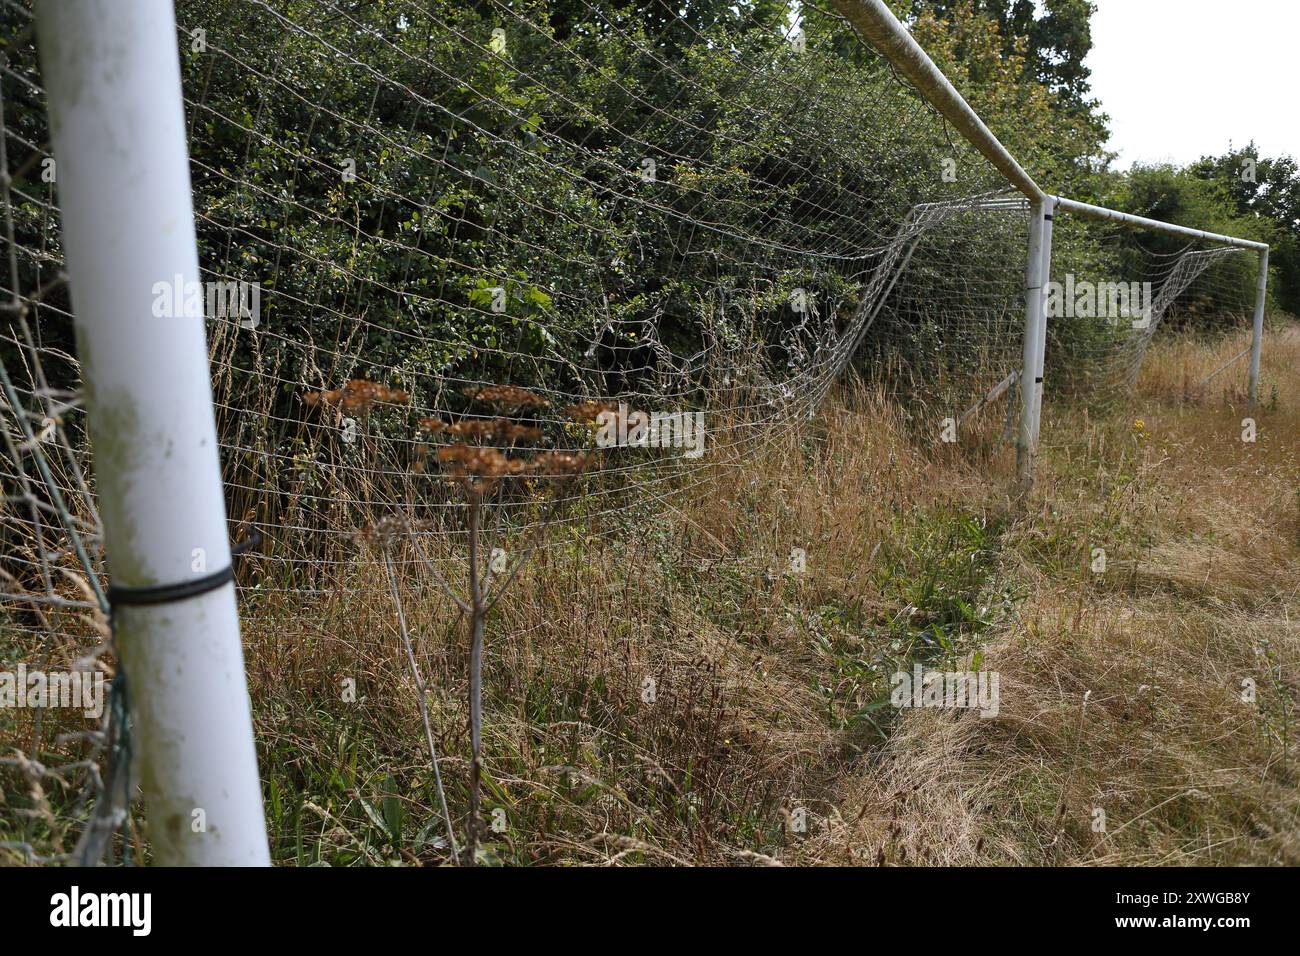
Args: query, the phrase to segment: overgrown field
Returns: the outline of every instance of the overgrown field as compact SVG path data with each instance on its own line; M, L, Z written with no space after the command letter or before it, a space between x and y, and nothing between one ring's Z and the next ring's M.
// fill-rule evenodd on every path
M1300 638L1300 328L1290 324L1268 338L1257 441L1244 443L1240 366L1198 390L1190 386L1240 350L1241 340L1167 342L1152 353L1132 406L1104 418L1048 407L1039 483L1028 503L1009 498L1011 455L919 446L869 392L851 390L810 429L777 437L762 454L716 465L710 481L625 517L626 535L588 535L578 527L540 555L488 625L486 677L487 858L509 863L1272 864L1300 862L1295 726ZM254 605L245 637L275 859L284 863L443 863L448 857L417 700L390 601L361 602L342 592L308 611ZM405 605L419 667L430 688L431 720L454 822L461 829L467 764L464 627L435 587L411 583ZM893 709L888 675L915 662L999 672L1000 713ZM791 551L802 548L807 569L794 572ZM339 689L348 678L359 688L353 703Z
M997 443L1001 414L989 409L980 431L957 445L921 444L889 405L865 388L847 389L817 419L731 461L714 460L707 478L621 512L621 528L560 525L488 622L485 681L484 861L517 864L1296 864L1300 859L1295 730L1300 647L1300 327L1292 322L1267 337L1257 441L1243 442L1242 366L1194 386L1242 348L1240 335L1209 342L1173 338L1155 347L1131 405L1099 418L1060 404L1046 408L1039 484L1025 502L1012 497L1013 452ZM246 651L274 860L282 864L447 864L450 859L414 681L377 551L358 551L353 587L310 600L243 588ZM467 645L463 619L425 575L400 582L415 662L428 688L430 723L458 841L463 842L468 780ZM28 838L42 855L67 850L75 836L72 792L3 767L5 839ZM890 676L914 665L999 674L999 713L891 707ZM59 658L63 643L23 646L30 632L8 631L4 659ZM134 860L148 859L147 814L137 808L129 830ZM20 712L12 740L54 736Z

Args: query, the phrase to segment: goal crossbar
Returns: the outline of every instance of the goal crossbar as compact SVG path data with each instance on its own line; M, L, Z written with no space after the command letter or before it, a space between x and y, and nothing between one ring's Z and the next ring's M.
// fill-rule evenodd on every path
M901 74L913 83L920 94L1031 203L1026 274L1026 316L1023 337L1023 366L1019 373L1022 404L1017 446L1017 471L1023 488L1032 485L1039 433L1046 338L1045 291L1050 278L1052 247L1052 223L1057 210L1087 218L1110 221L1140 229L1252 251L1259 255L1259 273L1255 297L1248 393L1251 407L1257 406L1269 256L1269 244L1164 222L1050 194L1037 183L993 133L883 0L830 0L834 9Z

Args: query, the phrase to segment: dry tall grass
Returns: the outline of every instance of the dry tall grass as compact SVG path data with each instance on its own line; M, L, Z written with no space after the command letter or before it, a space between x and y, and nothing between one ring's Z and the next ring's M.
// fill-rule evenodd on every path
M988 408L958 446L930 443L875 391L847 388L818 421L772 435L764 448L711 454L706 470L655 502L630 498L615 516L561 524L489 620L485 661L484 783L486 859L529 864L691 863L894 864L1300 863L1294 722L1300 670L1300 326L1286 325L1268 337L1257 442L1242 442L1244 365L1233 366L1204 388L1194 384L1241 350L1241 342L1168 341L1154 349L1131 407L1099 418L1059 404L1045 410L1040 482L1028 502L1010 498L1014 452L999 443L1002 408ZM243 589L246 650L274 856L278 863L449 863L417 695L378 550L360 549L332 586L311 599L264 587ZM405 611L458 837L464 835L469 746L465 708L468 651L456 610L431 579L414 573L402 580ZM916 661L999 672L999 715L889 707L889 674ZM1092 571L1096 548L1105 549L1106 571ZM1255 702L1242 702L1244 680L1254 681Z
M1300 680L1300 329L1291 324L1267 339L1257 443L1242 442L1245 374L1240 365L1199 390L1193 385L1241 350L1241 341L1163 343L1151 354L1129 414L1098 422L1057 409L1046 414L1042 474L1031 510L1006 529L1001 550L1004 571L1026 596L1017 618L992 639L984 664L1001 674L1001 712L996 721L932 710L907 712L874 762L836 788L839 816L795 854L800 861L932 860L943 863L1104 864L1178 864L1297 863L1300 859L1300 802L1296 788L1295 703ZM1107 550L1106 572L1091 571L1094 547ZM1242 702L1245 680L1255 684L1256 702Z
M922 446L875 393L850 390L813 428L776 435L765 449L711 464L711 474L663 504L629 502L616 527L571 523L531 565L488 628L485 746L489 858L528 863L1295 863L1300 857L1293 734L1300 619L1300 461L1300 329L1290 325L1268 339L1258 442L1242 443L1244 366L1235 366L1198 391L1191 384L1239 351L1238 342L1162 344L1152 355L1131 409L1099 420L1061 406L1046 412L1041 481L1028 504L1009 500L1011 452L995 450L999 421L960 446ZM446 862L418 710L389 602L341 593L290 616L252 607L248 637L252 687L278 858L286 862ZM454 614L435 587L410 580L406 607L423 676L436 689L431 713L453 809L464 812L466 652ZM910 659L971 661L1001 674L1001 714L993 719L949 711L892 711L887 676ZM364 555L351 573L377 595L382 563ZM358 681L358 702L339 699L344 679ZM1092 572L1093 548L1106 549L1106 572ZM1241 702L1245 679L1254 680L1256 703Z

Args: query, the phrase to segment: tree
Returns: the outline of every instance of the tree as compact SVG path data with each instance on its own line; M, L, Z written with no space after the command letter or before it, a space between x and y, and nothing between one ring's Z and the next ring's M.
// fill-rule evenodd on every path
M913 0L912 13L917 16L926 11L948 21L967 7L994 19L1003 42L1004 53L1009 56L1015 54L1017 38L1023 37L1028 39L1026 68L1032 76L1071 106L1085 112L1094 111L1096 103L1088 99L1090 71L1084 62L1092 46L1090 19L1096 8L1090 0L1043 0L1043 12L1039 16L1034 0Z
M1093 196L1100 187L1099 177L1113 157L1104 148L1107 135L1104 116L1091 103L1080 105L1042 81L1033 63L1037 54L1028 35L1014 32L1017 27L1009 5L994 3L995 11L984 9L992 0L917 0L912 34L1009 149L1037 179L1068 195Z
M1275 223L1279 230L1270 259L1276 280L1275 297L1280 306L1290 312L1300 314L1300 164L1289 154L1274 158L1262 157L1253 140L1247 147L1230 150L1221 156L1204 156L1188 169L1197 178L1222 184L1241 215L1265 217Z

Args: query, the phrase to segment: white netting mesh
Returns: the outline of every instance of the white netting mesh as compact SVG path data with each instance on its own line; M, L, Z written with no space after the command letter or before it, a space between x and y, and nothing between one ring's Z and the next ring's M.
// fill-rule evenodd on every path
M1209 335L1249 326L1252 321L1259 253L1238 247L1157 234L1108 223L1087 222L1065 213L1056 215L1052 271L1047 303L1049 313L1045 379L1049 394L1068 394L1095 406L1123 400L1134 388L1150 343L1161 330L1195 330Z
M461 489L447 479L453 447L496 448L520 462L489 487L499 541L515 540L539 521L582 521L597 534L631 501L648 508L814 411L851 366L886 385L921 428L976 407L1020 366L1027 204L837 17L804 3L802 25L792 30L784 6L742 4L702 13L576 3L562 9L502 3L179 0L177 9L201 267L207 283L257 283L256 313L209 315L209 339L233 539L253 543L239 561L247 617L267 594L323 595L384 588L351 576L360 534L394 517L434 551L464 536ZM59 232L58 193L28 2L2 2L5 256L0 336L3 511L0 515L0 619L26 655L97 656L105 645L102 557ZM1048 375L1095 395L1122 395L1157 324L1174 320L1230 255L1216 250L1132 255L1133 246L1113 238L1077 243L1076 271L1150 276L1167 295L1159 321L1138 335L1054 321ZM10 769L35 788L101 787L95 761L115 743L106 725L88 730L26 725ZM600 447L593 438L591 402L704 418L704 455L687 448ZM0 810L0 838L30 851L44 818L36 798L29 806ZM411 548L397 549L397 566L422 562ZM489 401L497 385L527 391Z

